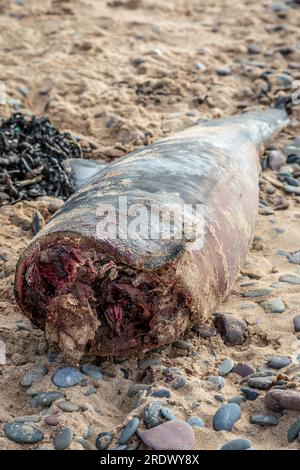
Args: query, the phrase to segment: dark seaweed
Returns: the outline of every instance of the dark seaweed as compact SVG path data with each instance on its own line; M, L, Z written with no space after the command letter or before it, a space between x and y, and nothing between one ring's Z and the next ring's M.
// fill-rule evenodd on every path
M62 162L69 158L80 158L82 153L81 148L76 139L69 133L59 131L47 118L34 116L29 117L21 113L16 113L0 125L0 206L5 204L12 203L22 200L31 200L41 196L49 195L66 200L74 191L74 186L69 174L63 166Z

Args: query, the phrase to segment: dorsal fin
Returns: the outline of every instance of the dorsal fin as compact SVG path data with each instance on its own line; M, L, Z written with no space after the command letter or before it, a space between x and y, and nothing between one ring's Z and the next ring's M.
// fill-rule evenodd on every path
M64 168L71 174L74 184L76 190L77 190L90 179L106 166L106 164L96 160L86 159L68 159L63 162Z

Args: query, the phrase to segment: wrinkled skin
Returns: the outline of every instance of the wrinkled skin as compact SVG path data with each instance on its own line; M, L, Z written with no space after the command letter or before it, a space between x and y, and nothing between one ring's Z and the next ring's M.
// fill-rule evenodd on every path
M258 204L259 153L265 143L274 137L288 122L285 111L273 109L265 112L249 113L228 119L212 121L189 129L134 152L111 165L97 168L96 174L83 184L80 188L60 209L44 229L40 231L21 255L16 271L15 292L17 301L22 310L36 325L45 330L49 340L58 343L66 355L79 357L84 353L103 355L127 355L161 346L175 340L190 326L208 318L222 299L228 294L237 275L244 262L253 237ZM149 213L151 205L167 206L191 204L203 207L203 244L195 245L189 236L173 239L148 239L140 235L137 239L99 235L97 228L100 220L99 205L110 204L119 210L119 196L127 196L128 206L141 202ZM163 229L167 229L167 221L162 221Z

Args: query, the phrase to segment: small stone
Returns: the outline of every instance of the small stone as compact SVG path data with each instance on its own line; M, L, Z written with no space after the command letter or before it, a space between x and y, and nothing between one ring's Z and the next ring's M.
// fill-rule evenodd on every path
M27 96L29 93L29 89L24 85L20 85L19 87L18 85L18 90L23 96Z
M59 430L54 439L54 446L56 450L63 450L67 448L70 444L73 438L73 433L72 429L66 427Z
M99 450L106 450L113 440L113 434L109 432L102 432L98 434L96 441L96 448Z
M289 194L293 194L299 196L300 194L300 187L298 187L290 185L284 185L283 188L285 192ZM288 282L290 281L285 281Z
M250 440L242 438L237 438L230 441L224 445L223 446L220 450L246 450L250 448L251 446L252 445Z
M243 296L248 298L252 298L261 297L269 295L273 292L272 289L264 288L260 289L257 289L244 292Z
M259 305L266 311L264 312L277 313L283 313L285 310L285 306L284 302L280 299L271 299L273 300L263 302Z
M93 446L85 439L84 438L80 438L76 441L81 444L84 450L94 450Z
M205 427L205 423L204 423L203 419L196 416L192 416L187 419L187 423L191 426L202 428Z
M48 416L45 418L45 423L48 425L53 426L57 426L59 422L58 416L57 414L53 414Z
M127 394L128 397L130 398L134 397L139 391L147 390L146 391L150 390L151 386L148 384L134 384L129 387Z
M37 394L34 398L39 406L43 406L45 408L51 406L53 402L54 402L60 398L64 398L66 397L64 393L60 392L42 392Z
M186 341L182 340L178 340L174 342L173 341L173 346L179 349L185 350L189 350L191 347L191 345Z
M26 387L30 386L37 380L41 378L47 374L48 373L48 369L43 365L37 365L33 370L29 372L22 378L20 382L22 386Z
M39 416L31 415L29 416L22 416L14 419L14 422L17 423L35 423L40 422L41 418Z
M219 368L218 372L220 376L224 376L231 372L234 366L235 365L233 360L229 358L223 361L219 367Z
M229 67L225 66L221 67L219 67L215 70L217 75L222 76L227 76L231 74L231 69Z
M276 171L280 170L280 169L286 162L286 156L282 151L278 150L272 150L269 152L268 159L268 165L271 170Z
M207 324L202 324L204 325L198 325L193 328L193 332L194 331L199 334L199 336L206 339L211 337L216 336L217 332L215 328L211 325Z
M299 436L300 432L300 419L297 420L291 424L290 428L289 426L287 437L288 437L288 442L292 442Z
M138 427L140 422L139 418L135 417L130 420L129 420L127 424L123 429L119 438L119 444L121 445L126 444L129 439L134 435Z
M231 371L231 373L234 373L242 377L245 377L251 374L255 371L253 367L247 364L244 364L240 363L236 365L235 365Z
M172 388L176 389L176 390L184 387L187 383L187 379L185 375L181 374L173 374L172 381L171 379L171 384Z
M248 386L252 388L255 388L261 390L265 390L269 388L273 385L273 381L272 377L251 377L247 382Z
M77 404L73 402L69 401L63 401L59 403L58 402L58 407L62 410L68 412L75 412L80 410L80 406Z
M238 395L234 397L227 402L230 403L234 403L240 406L242 403L246 401L246 398L247 397Z
M171 397L171 393L170 390L166 389L158 389L160 390L155 390L155 391L151 393L151 396L158 398L169 398Z
M55 391L51 392L42 392L37 394L34 398L39 406L46 407L50 407L54 401L55 401L61 398L65 398L65 394L61 392L58 392Z
M157 358L155 359L147 359L138 363L138 365L139 369L144 370L145 370L150 367L154 367L158 365L162 362L162 360L161 358Z
M291 363L291 359L289 357L283 356L273 356L268 360L267 364L269 368L270 367L274 369L279 369L283 368L287 366Z
M44 436L42 431L38 428L29 424L24 423L20 423L13 421L4 424L4 427L3 427L5 435L7 438L17 443L26 444L31 444L36 443L42 440Z
M68 367L60 369L55 373L55 374L52 379L54 384L58 387L64 388L69 387L76 385L82 381L84 377L82 373L77 369L72 367Z
M195 435L192 427L184 421L178 420L173 420L164 423L156 427L139 433L140 437L146 446L154 450L190 450L194 448L195 442Z
M230 403L223 406L217 410L213 418L213 426L216 431L226 430L227 431L231 431L235 423L240 419L241 413L241 409L236 403Z
M258 391L247 387L241 387L241 392L243 392L244 393L247 400L252 401L253 401L260 395Z
M172 420L177 419L177 418L170 409L166 407L162 407L160 411L162 416L169 421L170 420Z
M276 426L279 422L279 421L278 417L269 415L254 415L250 417L250 422L253 424L258 424L262 426Z
M165 404L164 402L160 401L154 401L147 404L144 410L143 417L145 423L148 428L152 428L157 426L163 423L163 421L161 417L161 408L166 405Z
M261 52L261 48L260 45L256 44L257 43L253 43L248 45L248 53L251 54L259 54Z
M207 379L207 381L215 385L218 391L219 390L220 390L224 387L225 383L225 379L223 377L219 376L209 376Z
M216 314L215 319L215 324L218 331L221 335L224 342L227 346L231 346L242 345L248 337L248 330L246 322L238 319L228 314Z
M296 315L293 319L294 331L296 332L300 332L300 314L298 315Z
M274 214L274 210L270 208L266 207L264 207L259 209L259 214L262 215L269 216ZM243 295L246 297L256 297L259 295L252 295L254 296L248 295L249 296ZM265 295L269 295L267 294L262 294Z
M273 389L266 394L264 402L266 407L267 408L275 412L279 412L285 410L300 411L300 391L292 390L288 389L284 390L280 389Z
M99 380L103 378L103 375L101 371L100 372L100 368L92 364L88 363L81 365L81 369L82 373L97 380Z
M295 264L299 265L300 263L300 251L298 251L288 256L288 260L291 264Z
M90 396L90 395L98 393L97 392L97 388L93 387L89 387L88 389L84 391L84 395L86 396Z

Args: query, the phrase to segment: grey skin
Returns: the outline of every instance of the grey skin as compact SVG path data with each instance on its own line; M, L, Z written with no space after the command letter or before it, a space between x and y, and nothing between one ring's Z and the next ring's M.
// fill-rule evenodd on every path
M203 123L135 151L112 164L98 167L95 162L69 163L77 175L78 190L53 217L46 227L38 233L21 255L16 271L15 290L17 302L25 314L39 327L45 329L48 339L57 343L67 356L78 357L84 353L103 355L122 356L158 347L173 341L194 324L207 319L230 290L235 279L244 262L253 237L258 205L259 156L265 143L269 142L289 123L285 110L271 109ZM103 207L112 206L119 212L119 196L126 196L128 205L142 204L149 215L151 206L159 207L160 213L166 213L170 207L199 204L203 208L204 220L199 216L197 221L203 221L203 243L195 243L192 232L170 239L115 237L99 232L99 222L103 221ZM167 220L155 228L168 229Z

